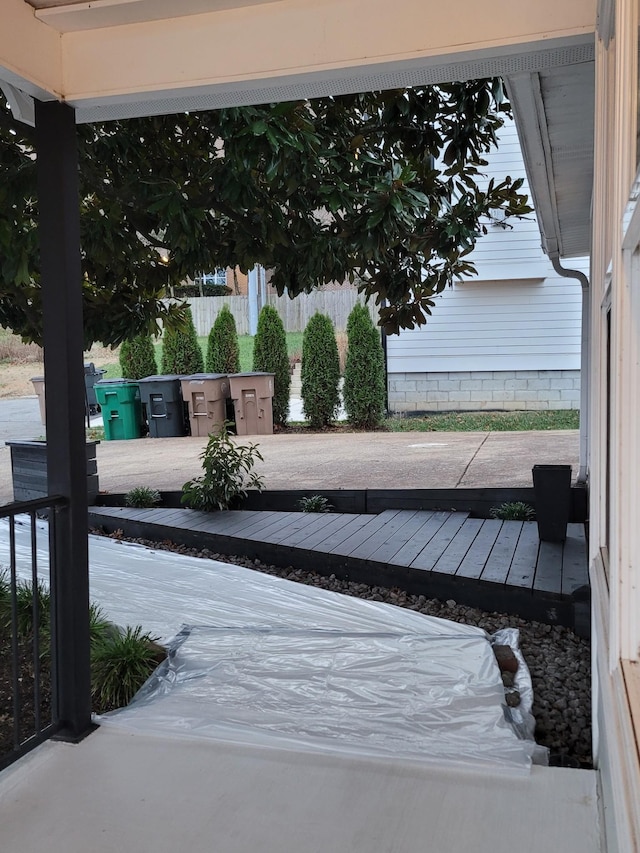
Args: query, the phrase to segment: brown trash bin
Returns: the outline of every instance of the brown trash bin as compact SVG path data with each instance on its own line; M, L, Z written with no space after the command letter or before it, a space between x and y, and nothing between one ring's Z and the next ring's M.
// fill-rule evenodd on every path
M226 374L201 373L181 377L182 399L187 402L191 436L205 436L221 432L226 420L226 402L229 397L229 382Z
M46 425L45 387L45 376L39 376L37 377L32 377L31 381L34 387L35 392L38 398L41 421L42 425Z
M233 374L229 376L230 391L234 404L236 427L238 435L273 434L273 423L272 400L274 392L274 374L261 372Z

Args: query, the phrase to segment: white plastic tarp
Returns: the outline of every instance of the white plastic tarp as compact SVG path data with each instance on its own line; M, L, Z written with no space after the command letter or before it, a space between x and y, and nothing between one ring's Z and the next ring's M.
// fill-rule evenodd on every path
M117 625L140 625L173 649L169 661L158 670L128 708L100 718L99 723L149 733L211 738L240 743L356 755L370 755L526 771L537 747L526 735L527 718L516 714L516 726L505 704L503 684L485 631L378 602L366 601L296 583L232 565L153 550L100 537L90 537L91 597ZM28 530L18 531L19 567L25 573L30 567ZM525 667L521 666L520 686L527 702L531 691ZM8 564L8 536L0 535L0 563ZM47 555L42 551L38 560L44 568Z

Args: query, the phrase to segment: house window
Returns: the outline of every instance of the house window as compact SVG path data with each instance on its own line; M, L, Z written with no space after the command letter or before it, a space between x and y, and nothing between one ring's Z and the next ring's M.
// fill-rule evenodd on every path
M211 272L199 272L194 278L195 284L199 286L216 285L226 286L226 268L218 268Z

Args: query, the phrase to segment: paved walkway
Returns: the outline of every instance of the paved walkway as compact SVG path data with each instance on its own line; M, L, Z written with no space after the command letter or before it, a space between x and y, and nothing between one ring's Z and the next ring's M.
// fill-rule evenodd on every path
M541 432L449 432L281 434L250 437L243 440L258 444L265 461L257 464L267 489L300 488L306 489L423 488L519 487L531 485L531 469L534 464L572 464L575 478L578 470L579 436L577 431L545 431ZM119 493L139 485L146 485L163 490L179 490L184 482L201 472L200 454L207 441L201 437L102 441L97 449L100 490ZM0 439L43 437L36 397L0 402ZM0 445L0 504L13 499L9 448Z

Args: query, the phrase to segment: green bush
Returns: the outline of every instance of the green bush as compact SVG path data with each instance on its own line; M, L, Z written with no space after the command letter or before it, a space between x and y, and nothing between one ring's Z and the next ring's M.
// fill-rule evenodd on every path
M347 324L347 339L348 345L344 379L343 395L345 411L350 422L356 427L362 429L371 429L379 426L384 416L385 402L385 370L384 357L379 330L374 326L367 308L361 304L356 304L350 313Z
M139 627L122 631L105 617L100 607L92 603L89 609L90 629L92 694L94 710L100 713L127 704L157 666L166 656L166 651ZM30 581L17 580L15 591L18 641L32 645L34 632L33 585ZM37 584L39 650L43 671L47 671L51 658L51 597L48 588L39 580ZM12 625L11 584L5 572L0 571L0 631L10 631Z
M112 634L106 633L91 646L91 666L92 696L95 709L102 712L128 704L156 667L165 656L164 650L158 646L149 634L143 634L141 626L134 628L129 627L122 633L116 630Z
M208 340L206 364L206 370L213 373L232 374L240 372L239 346L236 325L234 317L226 303L217 316L209 335Z
M158 370L155 358L155 351L151 335L140 335L128 341L124 341L120 349L119 360L123 378L136 380L157 374Z
M15 589L16 623L18 640L33 643L34 633L34 608L33 583L18 579ZM37 606L39 655L41 659L49 657L51 644L51 599L49 591L42 581L37 581ZM11 630L12 622L12 609L11 582L3 571L0 575L0 629Z
M161 501L161 496L158 490L145 486L139 486L131 489L125 495L125 505L129 507L142 508L150 508L158 505Z
M328 499L321 495L315 494L315 495L303 497L298 501L298 505L301 511L307 513L329 513L333 508Z
M339 406L339 380L340 376L339 357L333 324L328 316L316 312L308 322L303 335L301 376L302 383L301 392L305 415L313 429L319 429L327 425L336 417Z
M274 373L273 422L278 425L285 425L288 417L291 379L290 367L285 329L277 310L273 306L267 305L262 308L259 316L254 344L253 363L253 371Z
M184 328L166 329L163 341L161 370L162 374L188 375L203 372L204 366L203 358L192 316L191 309L187 309Z
M490 513L491 518L503 520L529 521L535 519L535 512L532 506L522 501L514 501L510 502L506 502L498 506L491 508Z
M256 459L263 460L255 444L242 445L236 444L230 439L226 423L221 432L210 436L206 447L200 456L204 474L185 483L182 488L181 502L190 508L204 511L227 510L234 499L246 496L249 489L263 490L262 478L253 469Z

